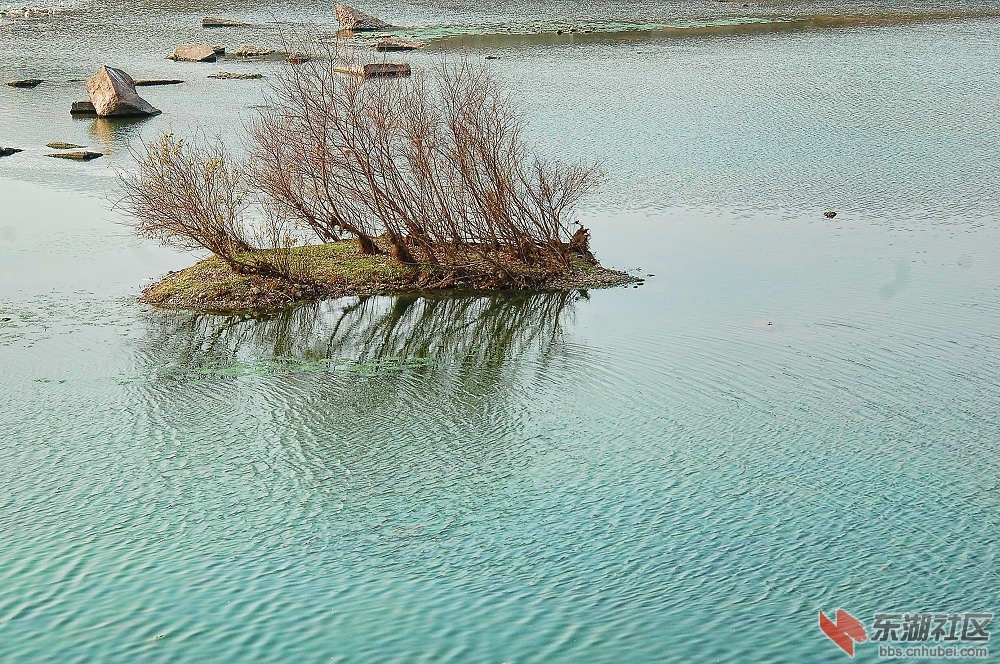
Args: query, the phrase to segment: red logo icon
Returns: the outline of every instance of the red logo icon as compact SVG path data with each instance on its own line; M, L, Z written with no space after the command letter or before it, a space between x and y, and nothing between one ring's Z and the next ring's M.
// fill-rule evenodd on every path
M825 634L853 659L855 642L862 643L867 640L867 635L862 623L845 611L839 609L836 614L836 621L830 620L820 609L819 614L819 626Z

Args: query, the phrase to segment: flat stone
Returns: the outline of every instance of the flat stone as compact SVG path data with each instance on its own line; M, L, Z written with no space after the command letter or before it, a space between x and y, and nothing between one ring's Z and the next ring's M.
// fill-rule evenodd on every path
M338 21L343 29L353 31L367 31L382 30L394 27L390 24L385 22L378 18L362 12L348 5L338 3L335 7L335 14Z
M262 74L258 73L245 73L223 72L219 72L208 76L208 78L213 79L228 79L239 80L258 79L262 78Z
M76 149L85 147L86 146L65 142L57 142L59 141L46 144L46 147L59 150L63 150Z
M244 45L229 54L230 57L239 58L258 58L272 55L275 52L271 49L262 48Z
M157 86L183 84L185 80L175 79L135 79L133 84L137 87Z
M74 151L72 152L65 152L49 154L45 156L57 158L80 161L88 161L105 156L101 153L88 151Z
M247 23L223 18L211 17L206 17L202 19L202 24L203 28L235 27L239 27L248 25Z
M97 115L102 116L146 116L159 114L161 112L138 95L135 89L134 80L125 72L119 69L104 66L93 76L87 81L86 88Z
M4 157L9 156L24 151L18 148L6 147L0 147L0 157Z
M334 69L336 72L365 78L384 77L407 77L411 75L411 69L409 64L405 63L372 63L359 66L351 67L339 67Z
M44 82L42 79L35 79L14 80L5 83L5 85L16 88L33 88Z
M201 44L186 44L177 47L174 51L168 58L176 61L195 62L216 62L217 56L214 47Z
M97 115L96 109L91 101L88 100L84 101L73 101L70 110L71 115Z
M411 41L391 37L389 38L384 38L373 44L372 48L378 51L386 52L397 51L409 51L414 50L423 46L423 42Z

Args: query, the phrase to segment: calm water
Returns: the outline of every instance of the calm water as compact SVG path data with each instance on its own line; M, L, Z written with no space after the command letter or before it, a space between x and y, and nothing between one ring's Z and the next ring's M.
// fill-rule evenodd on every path
M134 301L142 284L193 259L134 239L114 206L114 167L128 167L127 143L169 129L232 135L267 82L207 80L215 70L272 72L277 63L186 65L161 59L177 42L206 39L197 22L205 12L273 24L208 34L212 44L276 43L285 27L314 22L333 30L327 4L144 5L127 13L96 0L54 17L0 25L1 77L35 76L55 80L31 91L0 87L0 142L26 151L0 161L0 552L0 661L480 661L485 662L848 661L817 629L817 611L843 608L869 621L875 611L995 611L999 604L1000 462L1000 22L997 3L834 3L745 9L730 3L518 3L471 12L469 3L384 3L375 12L431 36L467 32L475 55L492 53L529 113L532 135L556 154L604 161L611 181L582 211L604 263L653 275L642 288L559 295L330 301L259 320L156 311ZM85 96L78 81L107 61L136 75L186 78L184 86L143 89L164 114L139 124L70 119L69 102ZM943 21L723 34L650 35L655 26L721 24L807 15L906 12L930 8L971 14ZM110 151L109 159L79 164L45 158L51 140L72 141ZM634 30L634 36L527 37L563 23ZM855 659L874 661L874 645L865 644ZM417 67L437 55L416 53Z

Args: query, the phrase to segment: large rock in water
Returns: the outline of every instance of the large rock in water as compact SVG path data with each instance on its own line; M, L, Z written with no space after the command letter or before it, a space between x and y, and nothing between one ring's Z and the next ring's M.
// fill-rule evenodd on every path
M96 112L99 116L142 116L155 115L161 112L137 94L133 79L125 72L119 69L104 66L93 76L87 81L86 88Z
M168 58L177 61L200 62L215 62L217 58L217 54L215 48L211 46L199 44L185 44L177 47L174 51Z
M392 28L393 26L376 17L364 13L347 5L338 3L335 7L335 12L336 18L341 25L343 29L354 31L371 31Z

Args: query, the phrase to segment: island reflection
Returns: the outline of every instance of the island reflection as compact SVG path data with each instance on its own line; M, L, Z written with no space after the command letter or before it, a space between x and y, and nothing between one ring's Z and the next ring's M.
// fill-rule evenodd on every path
M578 301L587 297L584 291L545 293L512 293L489 296L435 296L403 295L339 299L302 305L263 318L156 311L150 318L149 342L143 352L145 368L142 373L157 382L196 381L318 373L395 383L456 381L463 390L481 392L504 378L505 374L527 363L535 367L546 364L558 350L566 321L572 319Z

